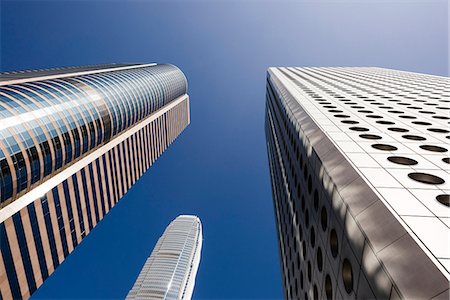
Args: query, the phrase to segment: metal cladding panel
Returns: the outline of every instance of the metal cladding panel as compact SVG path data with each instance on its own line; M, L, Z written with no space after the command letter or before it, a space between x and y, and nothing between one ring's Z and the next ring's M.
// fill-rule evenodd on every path
M448 297L450 261L449 196L449 160L448 156L450 95L448 78L379 68L269 68L267 82L266 135L284 288L286 298L419 298Z
M171 222L163 234L158 241L152 253L144 265L133 287L128 294L127 299L191 299L200 258L202 242L202 231L200 219L195 216L181 215Z

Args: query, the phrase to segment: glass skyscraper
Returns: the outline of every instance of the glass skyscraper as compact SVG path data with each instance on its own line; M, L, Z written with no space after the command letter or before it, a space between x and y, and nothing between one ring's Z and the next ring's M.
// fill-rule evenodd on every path
M449 299L450 257L450 187L449 160L450 82L449 78L378 68L269 68L267 76L266 135L285 299Z
M185 215L181 215L171 222L163 234L158 241L152 253L145 263L133 287L128 294L127 299L156 299L190 300L194 289L196 275L200 260L202 244L202 226L199 218L195 216Z
M0 299L28 298L73 250L184 129L190 123L186 78L178 68L172 65L146 64L111 64L92 66L0 73Z

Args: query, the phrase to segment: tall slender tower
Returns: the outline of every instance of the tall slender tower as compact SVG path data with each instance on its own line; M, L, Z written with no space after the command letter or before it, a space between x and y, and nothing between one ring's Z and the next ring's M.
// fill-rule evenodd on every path
M449 299L450 243L450 218L449 197L450 191L449 160L450 82L448 78L378 68L269 68L267 79L266 135L284 289L286 299L398 299Z
M28 298L96 225L185 128L189 123L189 101L186 78L178 68L172 65L142 64L112 64L91 66L5 73L0 73L0 299Z
M158 241L152 253L145 263L133 287L128 294L127 299L162 299L187 300L191 299L194 287L196 274L199 266L202 243L202 226L199 218L195 216L185 215L181 215L171 222L163 234Z

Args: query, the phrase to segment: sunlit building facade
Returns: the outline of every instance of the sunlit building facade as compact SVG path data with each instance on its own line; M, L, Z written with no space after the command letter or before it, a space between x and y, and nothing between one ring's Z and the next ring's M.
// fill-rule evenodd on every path
M152 253L145 263L133 287L128 294L127 299L147 299L186 300L190 300L194 289L196 274L199 266L202 246L202 227L199 217L188 215L181 215L171 222L163 234L158 241Z
M189 123L189 98L187 94L187 82L183 73L174 65L142 64L112 64L91 66L4 73L0 74L0 299L28 298L62 262L174 140Z
M450 82L449 78L378 68L269 68L267 76L266 135L285 299L449 299L450 243L450 173L449 157L450 127Z

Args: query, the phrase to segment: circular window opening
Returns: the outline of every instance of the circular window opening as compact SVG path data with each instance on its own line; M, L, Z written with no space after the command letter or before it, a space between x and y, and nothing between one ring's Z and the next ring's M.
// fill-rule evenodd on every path
M390 110L387 112L398 114L403 114L404 112L403 111L395 110Z
M416 119L416 117L412 116L404 115L399 116L400 118L407 119Z
M336 113L341 113L344 111L335 109L330 109L329 112Z
M310 232L310 239L311 247L314 248L315 246L315 232L314 227L311 227Z
M351 116L341 114L337 114L335 115L334 116L334 117L341 118L348 118Z
M307 209L306 208L305 215L305 224L308 229L309 226L309 213Z
M435 152L439 152L441 153L449 151L445 148L439 146L427 145L421 145L420 148L424 150Z
M373 113L373 111L367 110L358 110L358 112L363 113Z
M450 117L442 116L432 116L433 118L446 120L450 119Z
M321 224L323 231L326 231L327 227L327 212L325 206L323 206L321 212Z
M440 133L449 133L450 131L448 130L436 128L428 128L427 130L431 132Z
M348 124L358 124L359 122L351 120L342 120L341 123Z
M391 156L387 158L387 159L391 162L402 165L415 165L419 163L416 160L405 157L395 156Z
M376 119L384 118L382 116L376 115L366 115L366 117Z
M318 192L316 189L314 192L314 207L316 211L317 212L319 204L319 199Z
M332 296L333 293L332 288L332 283L331 278L327 273L325 280L325 289L326 299L330 299L334 298Z
M308 182L308 193L311 194L312 190L312 180L311 175L309 175Z
M311 262L309 260L308 262L307 269L308 281L311 282L312 274Z
M437 176L425 173L413 172L415 173L410 173L409 172L408 177L416 181L427 184L443 184L445 181L441 178Z
M307 251L306 248L306 241L304 241L302 245L302 248L303 260L306 260Z
M441 194L436 197L436 200L442 204L448 207L450 206L450 195L446 194Z
M318 290L316 285L314 283L313 292L313 298L314 300L318 300L319 296L318 298Z
M409 140L422 141L427 139L425 138L420 136L414 135L403 135L402 137Z
M303 273L304 272L300 271L300 284L302 290L303 288Z
M432 125L432 124L428 122L418 121L414 121L411 123L418 125L422 125L427 126Z
M348 129L355 131L362 132L369 131L369 129L362 127L351 127Z
M329 243L330 241L330 247L331 253L334 259L335 258L336 258L338 254L339 244L337 234L335 230L336 229L332 229L330 233L330 238Z
M372 144L374 145L370 145L374 148L379 150L388 151L394 151L398 149L397 147L385 144Z
M323 260L322 251L320 247L318 247L316 258L317 258L317 265L319 272L322 272L323 268Z
M375 140L381 139L383 138L377 135L369 134L360 134L362 135L358 135L362 138L366 139Z
M429 111L419 111L420 113L427 114L435 114L435 112Z
M376 121L376 123L384 125L393 125L396 123L389 121Z
M448 164L450 164L450 158L448 157L444 158L443 157L442 161Z
M395 132L408 132L409 130L403 128L391 127L392 128L388 128L388 130Z
M347 293L350 294L353 290L353 274L351 265L348 259L344 259L342 269L342 277L344 285L344 287Z

